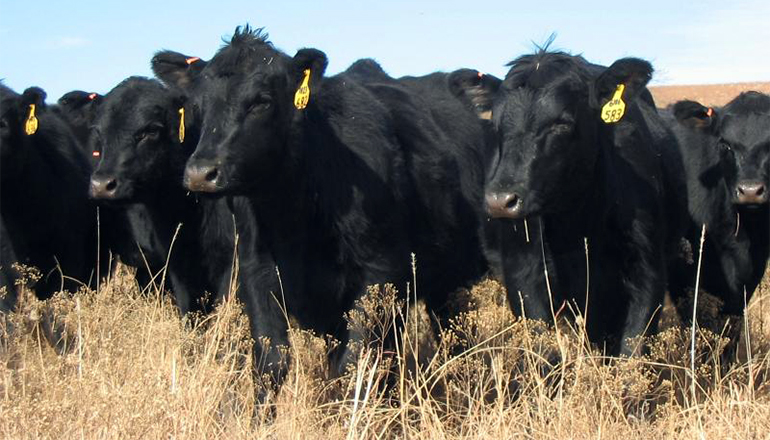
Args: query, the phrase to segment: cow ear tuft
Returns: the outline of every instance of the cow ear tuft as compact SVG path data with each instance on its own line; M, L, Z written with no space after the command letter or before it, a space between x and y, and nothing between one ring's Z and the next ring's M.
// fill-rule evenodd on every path
M686 100L676 102L673 106L672 111L677 122L682 125L695 129L707 129L714 126L717 118L717 111L713 108L704 106L696 101Z
M470 69L460 69L449 74L448 79L448 85L451 93L468 104L477 114L482 119L491 119L492 106L495 96L498 91L502 81L494 76L482 73L476 70Z
M174 86L184 90L190 87L196 78L207 64L207 62L197 57L188 56L174 51L164 50L156 53L151 60L152 69L156 77L169 86Z
M648 62L644 60L636 58L624 58L616 61L599 75L594 82L591 91L591 103L593 108L597 109L601 108L610 101L619 89L622 91L622 99L626 102L631 102L643 91L652 77L653 69L652 65Z

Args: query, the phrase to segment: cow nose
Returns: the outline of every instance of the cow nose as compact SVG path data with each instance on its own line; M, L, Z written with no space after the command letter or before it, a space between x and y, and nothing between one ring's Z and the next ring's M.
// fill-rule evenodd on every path
M90 197L98 199L111 199L115 197L118 186L118 181L113 177L94 177L91 179L90 190Z
M217 165L188 165L185 170L184 181L184 186L192 191L201 192L213 192L217 190L217 185L220 174Z
M522 209L522 200L520 196L515 193L487 193L485 197L486 207L488 213L491 217L498 218L509 218L513 219L520 218Z
M738 203L743 204L760 204L768 202L768 192L765 184L760 182L742 182L737 185L736 194Z

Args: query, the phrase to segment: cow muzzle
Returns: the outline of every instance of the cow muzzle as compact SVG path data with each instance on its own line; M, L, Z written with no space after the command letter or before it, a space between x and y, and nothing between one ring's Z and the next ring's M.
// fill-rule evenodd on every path
M118 187L118 182L116 178L109 176L105 177L92 177L90 184L89 196L95 199L115 199Z
M486 210L489 215L494 218L501 218L518 219L522 218L523 204L522 199L517 193L487 193L485 197Z
M191 164L186 167L184 177L184 186L191 191L200 192L216 192L218 189L218 183L220 179L220 171L218 166L214 165L199 165Z
M736 187L736 203L744 205L756 205L766 203L768 202L768 193L766 185L764 183L756 181L740 182Z

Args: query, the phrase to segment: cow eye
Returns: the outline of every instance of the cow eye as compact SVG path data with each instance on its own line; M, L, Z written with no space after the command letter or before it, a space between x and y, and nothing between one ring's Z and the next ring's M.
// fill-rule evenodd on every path
M269 97L259 97L251 103L247 110L248 113L265 111L271 107L272 103Z
M573 125L568 123L559 122L552 125L549 130L551 134L558 135L563 134L567 134L571 132L573 128Z
M6 119L0 119L0 129L5 130L9 127L9 125Z
M157 140L160 136L162 127L155 125L150 125L138 133L135 137L137 142L147 139L150 140Z
M731 151L732 149L731 145L725 140L721 138L720 138L718 142L718 146L720 150L720 151L724 152Z

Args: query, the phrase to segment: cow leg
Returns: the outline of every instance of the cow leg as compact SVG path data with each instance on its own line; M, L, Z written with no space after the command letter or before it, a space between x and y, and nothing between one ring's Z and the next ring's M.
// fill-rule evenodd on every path
M635 220L632 226L631 245L624 250L627 256L622 281L628 303L625 320L620 334L619 353L626 356L640 355L641 342L633 339L646 333L655 333L657 329L657 324L665 293L665 257L661 237L656 237L652 227Z
M274 295L261 289L255 289L251 286L241 285L237 294L245 306L250 326L250 333L254 340L253 351L253 371L255 382L257 386L256 397L258 403L264 404L272 392L278 392L284 380L290 364L289 353L285 348L290 346L287 321L276 298L281 293Z

